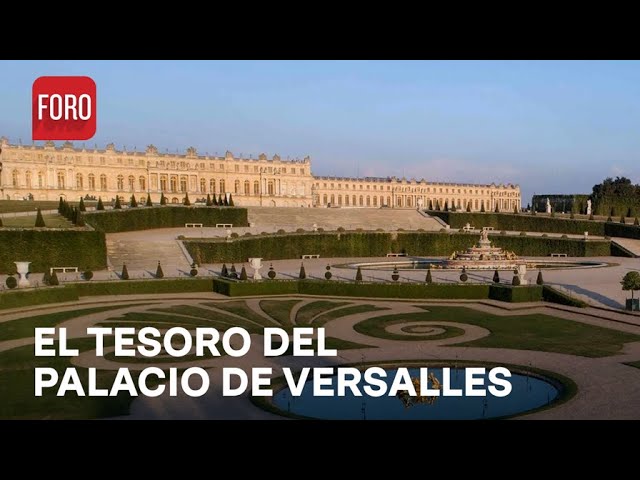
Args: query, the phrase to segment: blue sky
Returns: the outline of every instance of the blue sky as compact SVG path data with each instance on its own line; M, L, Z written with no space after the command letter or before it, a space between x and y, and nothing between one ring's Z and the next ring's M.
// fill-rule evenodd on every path
M510 182L521 184L525 206L532 193L586 193L606 176L624 175L640 183L640 62L611 61L145 61L0 61L0 136L31 143L31 85L40 75L90 75L98 87L98 130L88 145L109 143L141 149L152 142L162 151L182 151L193 145L201 152L257 155L263 152L293 158L311 155L314 174L424 177L433 181Z

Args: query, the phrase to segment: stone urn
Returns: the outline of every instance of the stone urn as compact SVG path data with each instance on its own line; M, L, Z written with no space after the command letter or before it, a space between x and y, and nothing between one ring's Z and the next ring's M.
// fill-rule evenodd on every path
M29 270L29 266L31 262L26 262L14 262L16 266L17 272L19 276L18 283L19 288L29 287L30 283L27 277Z
M263 278L262 277L259 271L263 266L262 263L262 258L254 257L247 259L249 260L249 264L254 270L253 279L256 280L260 280Z

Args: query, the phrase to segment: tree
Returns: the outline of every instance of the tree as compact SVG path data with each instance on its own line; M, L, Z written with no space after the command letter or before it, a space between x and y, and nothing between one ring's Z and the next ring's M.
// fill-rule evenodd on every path
M183 200L183 204L186 206L190 206L191 204L188 194L188 193L189 192L185 193L185 196Z
M536 281L537 286L538 285L543 285L544 283L544 282L541 270L539 270Z
M471 202L470 200L467 204L466 212L467 210L467 212L471 212Z
M610 214L611 218L612 217L616 215L616 212L615 207L611 207Z
M613 222L612 218L613 217L609 216L606 221L608 223Z
M96 209L97 211L101 211L105 210L104 204L103 203L101 197L99 197Z
M73 224L75 224L77 223L78 213L77 209L75 207L71 207L70 219Z
M496 204L494 211L496 213L500 213L499 204L497 201Z
M84 212L86 211L86 207L84 203L83 199L81 196L79 204L78 209L80 212Z
M625 224L626 222L625 223L625 218L623 214L620 218L620 222L621 224Z
M63 198L61 196L59 199L58 209L58 213L63 214L64 202Z
M570 219L575 219L575 216L573 211L571 211L570 214Z
M248 278L246 270L244 265L243 264L239 278L241 280L247 280Z
M363 279L361 268L362 267L358 267L357 270L355 278L356 283L357 282L361 282Z
M494 272L493 278L493 282L496 283L500 283L500 278L498 270L496 269Z
M223 198L221 193L220 195L219 193L218 204L219 206L223 206L224 204Z
M116 197L115 203L113 208L115 209L119 209L123 208L121 207L120 198L118 194Z
M228 197L227 199L226 192L223 196L223 205L225 206L229 206Z
M163 278L164 276L160 261L158 261L157 270L156 268L155 278Z
M130 207L134 208L137 207L138 207L138 203L135 197L135 195L132 195L130 201Z
M427 272L425 280L426 283L429 284L433 283L432 274L431 275L431 270L430 266L427 270Z
M225 263L223 263L221 270L220 276L223 277L228 277L228 271L227 267Z
M153 205L150 194L148 194L147 197L145 205L148 207L152 207Z
M2 219L0 216L0 227L2 227L3 226Z
M444 206L444 211L447 212L449 211L449 202L447 201L445 201Z
M483 199L481 202L481 207L480 211L481 213L485 213L486 211L484 201Z
M121 274L121 279L124 280L128 280L129 278L128 270L126 264L123 264L123 266Z
M78 211L77 213L76 222L75 221L76 226L81 227L85 226L85 222L82 213Z
M57 274L54 269L49 278L49 285L52 286L58 286L59 284L59 278L58 280Z
M47 268L45 268L44 274L42 279L42 283L45 285L50 285L51 277L51 270L48 266Z
M213 202L212 202L210 194L207 194L206 201L206 206L211 207L209 206L213 206Z
M228 206L234 207L232 206L234 206L234 202L231 193L229 196L228 202Z
M640 273L637 271L630 271L625 275L620 283L621 283L623 291L631 291L631 298L634 298L633 292L640 289Z
M306 272L304 266L304 264L302 263L300 268L299 275L299 279L303 280L306 279Z
M512 282L512 285L515 286L520 286L521 284L520 279L518 275L514 275Z
M216 195L214 194L212 198L212 205L214 206L218 206L218 201Z
M161 192L160 205L162 206L167 205L167 202L166 197L165 197L163 192Z
M35 224L35 227L46 227L40 208L38 206Z
M433 203L432 199L429 200L429 204L428 208L429 210L433 210Z

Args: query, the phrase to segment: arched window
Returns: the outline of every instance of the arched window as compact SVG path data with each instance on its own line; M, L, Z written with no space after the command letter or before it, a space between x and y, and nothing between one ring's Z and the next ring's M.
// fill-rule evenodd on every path
M364 199L362 195L360 195L359 198L359 206L363 206L363 203Z
M76 188L79 189L83 189L83 176L81 173L77 173L76 176Z
M12 173L12 183L13 187L17 187L19 186L19 182L18 171L14 169Z
M234 185L234 194L239 194L240 192L240 182L239 180L235 180Z
M171 203L174 204L178 204L179 202L178 198L174 197L171 199Z
M107 178L105 174L101 174L100 179L100 190L105 191L107 190Z
M89 190L95 190L95 175L93 174L89 174L88 177L88 186Z
M371 206L371 199L369 195L367 195L366 198L366 205L367 207Z
M334 194L331 194L330 201L332 207L335 203L335 198Z
M199 184L200 182L200 192L202 193L206 193L206 187L207 189L206 183L206 179L202 178L201 177Z
M478 198L477 200L476 198L474 203L475 205L475 210L478 210L479 208Z
M260 185L259 181L255 180L253 184L253 192L256 196L260 194Z
M391 198L392 197L388 196L386 198L386 205L389 207L391 207Z
M131 176L128 176L128 185L129 191L134 191L135 189L135 178L133 175L129 175Z
M65 189L65 175L64 171L60 171L57 174L58 189Z
M269 180L267 186L267 191L268 195L274 195L274 184L273 180Z
M146 191L146 179L144 176L140 176L139 179L139 187L140 191Z
M183 192L187 192L187 177L185 176L181 176L180 179L180 191Z
M345 195L345 205L348 206L349 204L349 195Z
M44 186L44 176L43 172L38 172L38 188L43 188Z
M167 176L165 175L161 175L160 178L160 189L162 192L167 191Z
M400 196L398 196L397 199L397 205L398 207L402 207L403 203L402 201L402 197Z
M379 197L375 196L373 198L373 206L376 207L377 207L378 203L378 198Z
M407 207L411 207L412 205L412 198L413 197L409 196L408 195L406 205Z
M26 187L30 189L32 188L31 173L32 172L28 171L25 173Z
M357 205L356 196L357 195L353 195L352 198L352 205L355 206Z
M123 190L124 188L123 184L124 180L124 178L122 175L118 175L117 178L117 190Z
M209 186L211 194L212 193L216 193L216 180L214 179L210 179Z
M226 192L225 185L225 180L221 179L219 183L220 189L220 193L224 193Z
M171 177L170 178L170 188L171 192L176 192L177 190L177 177L173 176Z
M247 180L245 180L244 183L244 195L250 195L250 182Z
M338 205L342 205L342 195L338 195L337 199L338 203Z
M323 197L323 205L327 205L328 201L328 199L327 194L324 194Z

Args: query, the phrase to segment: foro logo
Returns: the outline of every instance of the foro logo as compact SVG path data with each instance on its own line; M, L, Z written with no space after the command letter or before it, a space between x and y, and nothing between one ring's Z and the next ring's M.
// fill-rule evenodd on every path
M32 140L87 140L94 136L96 131L96 84L89 76L44 76L34 80L32 92Z

